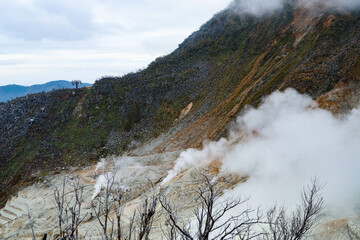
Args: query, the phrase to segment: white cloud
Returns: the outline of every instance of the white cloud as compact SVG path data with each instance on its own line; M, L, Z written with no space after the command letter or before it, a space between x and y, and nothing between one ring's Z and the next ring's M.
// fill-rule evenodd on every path
M40 40L44 39L65 40L74 40L87 38L96 30L95 26L92 22L91 4L84 0L79 0L75 1L67 0L58 1L48 0L5 0L0 2L0 9L2 9L0 16L0 29L3 34L26 40Z
M84 81L93 82L98 78L104 75L121 75L144 67L157 57L171 52L190 34L197 29L217 12L223 9L229 4L230 0L191 1L143 0L134 1L130 0L81 0L77 1L67 0L60 1L54 0L5 0L0 2L0 43L2 47L0 55L1 66L7 66L0 69L0 85L15 83L27 85L58 79L80 79ZM4 59L10 59L7 63Z
M91 82L95 80L99 77L107 74L112 75L121 75L139 68L139 66L144 65L156 57L156 54L129 53L125 52L114 53L107 51L95 51L83 49L81 50L48 50L37 53L15 54L0 54L0 76L6 80L0 79L0 85L4 85L11 81L17 82L24 85L29 85L22 79L26 79L30 76L36 76L45 80L45 81L61 79L66 79L70 80L78 78L86 82Z

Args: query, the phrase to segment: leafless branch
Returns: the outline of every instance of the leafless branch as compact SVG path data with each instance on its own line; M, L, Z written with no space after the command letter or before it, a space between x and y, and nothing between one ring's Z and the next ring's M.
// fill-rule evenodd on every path
M342 233L345 239L348 240L359 240L359 238L351 231L349 226L347 224L346 229L346 230Z
M111 229L110 236L108 230L108 225L111 220L110 217L111 199L111 191L113 187L115 180L115 174L106 174L104 175L105 179L104 194L99 194L97 198L98 199L92 201L92 208L99 223L102 229L102 233L105 240L111 240L112 238L113 226ZM110 225L113 225L112 221Z
M249 208L242 210L235 215L231 214L235 208L245 204L248 200L234 199L229 198L224 199L222 195L224 190L228 185L229 181L207 173L202 171L200 174L204 185L198 188L196 201L198 205L193 211L196 224L196 229L193 234L189 225L180 222L174 207L167 201L164 195L160 202L167 215L171 228L175 229L182 239L192 240L193 239L205 240L212 239L219 239L223 240L228 239L232 239L236 236L240 237L240 239L244 239L244 236L253 237L252 228L254 225L260 222L261 215L258 211L255 217L251 217L255 211Z
M158 195L155 193L154 188L151 182L149 180L149 185L151 190L146 194L143 197L142 204L139 209L138 211L139 215L138 220L138 234L137 239L139 240L143 240L141 239L147 240L149 239L149 235L152 228L153 222L155 217L156 209L159 199Z
M301 203L293 213L291 216L287 216L285 208L276 206L269 210L267 214L268 226L267 234L264 235L264 239L269 240L300 240L307 236L310 230L312 229L319 219L321 210L323 209L324 204L323 197L319 194L322 187L319 183L318 179L314 179L311 185L307 186L303 191L301 196L302 200Z
M31 209L27 208L28 218L29 222L29 226L31 230L32 233L31 238L32 236L32 240L36 240L35 233L33 225L33 221L31 217L30 210Z
M62 183L62 188L60 189L54 184L54 200L58 215L59 235L59 240L66 239L76 240L79 238L78 229L79 225L83 222L87 215L81 216L81 211L83 200L83 186L80 186L79 177L75 177L70 180L64 179ZM72 191L68 193L65 193L66 184L70 184Z

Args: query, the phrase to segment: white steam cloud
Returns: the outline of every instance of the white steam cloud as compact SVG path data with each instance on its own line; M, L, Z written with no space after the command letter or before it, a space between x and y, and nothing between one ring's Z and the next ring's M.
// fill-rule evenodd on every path
M103 170L101 171L104 172L106 168L106 162L105 158L101 158L103 159L99 159L101 160L98 162L94 171L95 173L99 170Z
M94 192L91 199L94 199L100 192L100 191L113 181L117 185L124 189L128 188L137 176L137 173L140 172L138 168L141 166L138 163L134 162L133 158L126 156L120 157L110 157L107 162L104 158L99 161L94 172L96 174L100 169L102 174L100 174L94 186ZM106 167L108 167L108 170L112 171L107 171Z
M169 181L182 171L193 166L200 167L210 163L216 160L220 160L223 155L225 154L229 147L228 140L223 138L216 142L211 142L205 145L203 150L192 149L188 149L181 153L175 164L174 169L170 170L166 178L162 182L162 184L166 183Z
M223 162L223 172L231 172L250 177L247 182L240 184L227 194L251 197L251 203L265 207L270 206L275 203L284 204L292 209L298 201L302 188L309 183L311 178L317 176L325 185L322 193L327 205L328 214L345 217L354 213L359 214L360 194L360 188L358 184L360 180L360 111L356 109L342 119L337 118L327 111L318 108L316 103L310 97L302 95L293 90L289 89L284 92L276 92L267 97L258 109L250 109L244 114L238 117L234 129L227 138L206 145L203 150L188 150L181 154L173 170L169 172L166 182L180 171L193 165L198 166L219 159Z
M94 186L94 192L92 196L92 200L93 199L100 193L101 189L106 188L104 187L108 186L106 185L111 183L111 179L115 176L110 172L102 174L98 177L96 184Z
M230 8L240 13L248 13L253 15L260 16L283 8L284 4L287 0L274 0L270 1L254 0L235 0L230 4ZM360 0L298 0L297 2L298 6L306 7L312 9L316 5L321 4L329 7L334 6L346 9L352 9L360 7Z
M355 8L360 7L360 1L358 0L298 0L299 5L310 7L310 8L314 6L314 4L322 4L328 6L335 6L347 9L351 9Z
M284 3L284 0L263 1L264 0L235 0L230 6L230 8L234 8L235 9L239 12L243 12L248 13L259 16L282 8Z

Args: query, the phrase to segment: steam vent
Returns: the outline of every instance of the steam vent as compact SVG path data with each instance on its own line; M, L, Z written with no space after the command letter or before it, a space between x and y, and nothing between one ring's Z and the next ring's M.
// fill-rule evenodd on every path
M0 115L0 240L99 239L143 240L159 239L180 240L248 239L272 240L360 240L360 235L360 67L360 0L280 0L266 1L250 0L168 1L162 0L116 1L84 0L76 1L5 1L0 3L0 45ZM50 79L71 79L55 81Z

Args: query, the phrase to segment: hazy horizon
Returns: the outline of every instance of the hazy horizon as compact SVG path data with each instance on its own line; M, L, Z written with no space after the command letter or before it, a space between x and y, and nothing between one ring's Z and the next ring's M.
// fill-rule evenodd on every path
M228 6L230 0L191 1L171 2L163 0L118 1L108 0L73 1L67 0L56 2L41 0L22 1L18 0L5 0L0 3L1 14L0 19L0 43L2 47L0 54L0 86L12 84L27 86L44 83L60 79L68 80L79 79L84 82L92 83L99 78L105 75L119 76L145 67L156 58L170 53L189 35L195 31L215 14Z
M65 81L70 82L74 80L72 79L73 80L61 79L57 79L55 80L50 80L46 82L41 83L27 84L22 84L12 83L1 85L0 86L1 87L10 86L14 85L17 86L28 87L36 85L41 85L52 82ZM92 84L94 83L87 82L83 82L85 81L79 80L83 83L81 84Z

